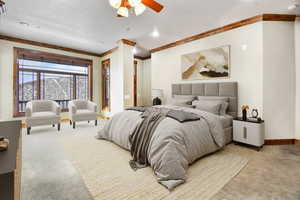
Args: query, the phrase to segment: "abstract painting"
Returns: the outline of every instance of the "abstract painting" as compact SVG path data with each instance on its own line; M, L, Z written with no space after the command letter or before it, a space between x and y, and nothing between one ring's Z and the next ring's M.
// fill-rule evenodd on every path
M187 54L182 56L182 80L198 80L218 78L229 78L230 74L230 46L223 46L217 48L199 51L199 52Z

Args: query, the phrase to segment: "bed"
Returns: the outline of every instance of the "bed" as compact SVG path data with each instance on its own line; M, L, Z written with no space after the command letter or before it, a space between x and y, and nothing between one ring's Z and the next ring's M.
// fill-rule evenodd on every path
M220 83L176 84L172 85L172 97L176 99L177 103L179 98L194 97L198 99L193 99L191 104L183 105L178 105L174 104L170 105L155 106L154 108L142 108L126 110L113 116L98 133L97 138L110 141L131 152L134 159L129 162L133 170L132 164L139 169L148 165L152 167L159 183L171 190L183 183L187 180L187 175L188 166L192 164L204 156L215 152L221 149L232 140L232 120L237 114L237 82L222 82ZM224 102L216 104L221 107L215 106L215 100L226 99L226 107L225 112L221 115L212 112L208 112L206 108L210 107L216 110L221 109ZM189 120L183 121L179 121L183 118ZM176 113L170 117L169 113Z

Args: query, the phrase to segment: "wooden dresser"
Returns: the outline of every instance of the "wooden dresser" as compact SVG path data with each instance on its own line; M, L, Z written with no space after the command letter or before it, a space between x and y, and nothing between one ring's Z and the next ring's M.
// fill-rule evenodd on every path
M0 122L0 136L4 136L4 137L9 139L9 145L8 150L0 153L0 200L19 200L21 199L20 195L21 191L21 168L22 156L21 121L8 121L6 122Z

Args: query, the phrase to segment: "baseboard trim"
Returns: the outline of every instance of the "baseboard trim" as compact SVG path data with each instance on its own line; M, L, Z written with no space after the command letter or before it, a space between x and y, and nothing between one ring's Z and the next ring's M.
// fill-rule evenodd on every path
M300 139L273 139L271 140L265 140L265 145L288 145L292 144L300 146ZM102 115L98 115L97 117L104 120L108 120L109 118L110 117L106 117ZM61 120L62 123L67 123L71 120L68 118L66 118ZM22 128L27 128L26 124L24 123L22 123Z
M284 145L295 144L296 140L294 139L273 139L271 140L265 140L265 145Z

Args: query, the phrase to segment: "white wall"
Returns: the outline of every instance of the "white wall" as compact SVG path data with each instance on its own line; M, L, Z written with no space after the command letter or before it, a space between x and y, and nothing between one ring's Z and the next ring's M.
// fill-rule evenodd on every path
M151 59L146 59L148 60L138 60L138 100L139 98L138 105L141 106L148 106L152 105L151 96Z
M263 98L264 116L266 120L266 139L294 139L295 105L295 51L294 22L263 22L263 51L264 55L263 64L264 68L263 75Z
M262 60L262 23L257 23L249 25L243 27L205 38L172 48L157 52L152 54L151 64L152 72L152 88L159 89L163 89L165 98L164 99L165 103L169 101L171 97L171 85L175 83L202 82L234 81L237 81L239 85L239 107L244 104L248 104L252 107L258 108L261 114L263 109L262 104L263 104L262 89L262 71L263 73ZM181 81L181 56L185 54L217 47L225 45L231 45L231 74L229 79L215 79L212 81ZM247 45L247 49L243 52L242 47L243 45Z
M133 51L134 47L123 43L121 40L119 43L119 48L118 48L121 53L120 53L123 64L122 63L124 80L123 86L124 88L124 107L132 107L134 104L134 56Z
M29 49L42 51L52 53L70 56L93 60L93 86L94 84L93 91L93 99L95 103L99 104L99 80L100 58L84 55L58 50L29 45L13 42L2 40L0 40L0 120L9 120L13 119L13 47L16 47ZM68 116L67 113L63 113L61 118L65 118Z
M296 127L295 128L295 138L300 140L300 17L298 17L295 23L295 51L296 69L296 106L295 119L296 117L295 123Z
M142 92L143 80L142 74L143 62L142 60L134 58L136 59L133 60L137 62L137 106L143 106Z
M143 61L143 90L142 94L143 102L144 106L151 106L152 104L152 99L151 92L152 94L151 88L152 90L151 83L151 59L148 59Z
M121 59L119 55L120 53L119 49L106 56L101 58L101 62L106 59L110 59L110 71L111 75L110 84L111 88L110 92L111 98L111 112L109 113L101 113L106 116L110 116L116 113L120 112L124 109L123 94L123 77L123 68L120 63ZM100 94L101 96L102 85L101 74L99 74L100 78L99 86ZM101 98L102 100L102 95Z
M106 59L110 59L110 68L111 72L110 81L111 89L110 87L111 101L111 111L107 112L101 111L106 116L111 116L119 112L123 111L125 107L133 106L133 92L134 88L133 87L134 81L133 77L134 71L134 63L133 46L128 46L130 45L124 44L121 40L118 42L118 46L117 50L112 53L101 58L101 62ZM100 89L100 93L101 95L102 84L101 79L99 83Z
M249 25L215 35L161 51L152 54L152 70L151 74L152 78L152 88L164 90L164 102L168 103L171 97L171 85L175 83L204 82L237 81L239 86L239 107L244 104L248 104L252 108L258 108L260 114L266 121L266 139L287 139L295 137L295 72L295 35L293 22L259 22L254 24ZM219 79L200 81L181 81L181 56L185 54L216 47L230 44L231 48L231 75L229 79ZM298 69L298 83L300 83L300 73ZM299 93L298 103L300 99L300 90L298 86ZM300 123L300 116L298 116L298 124ZM299 50L297 56L299 64ZM246 45L246 50L241 49ZM300 125L296 127L300 131ZM299 37L300 32L297 33Z

